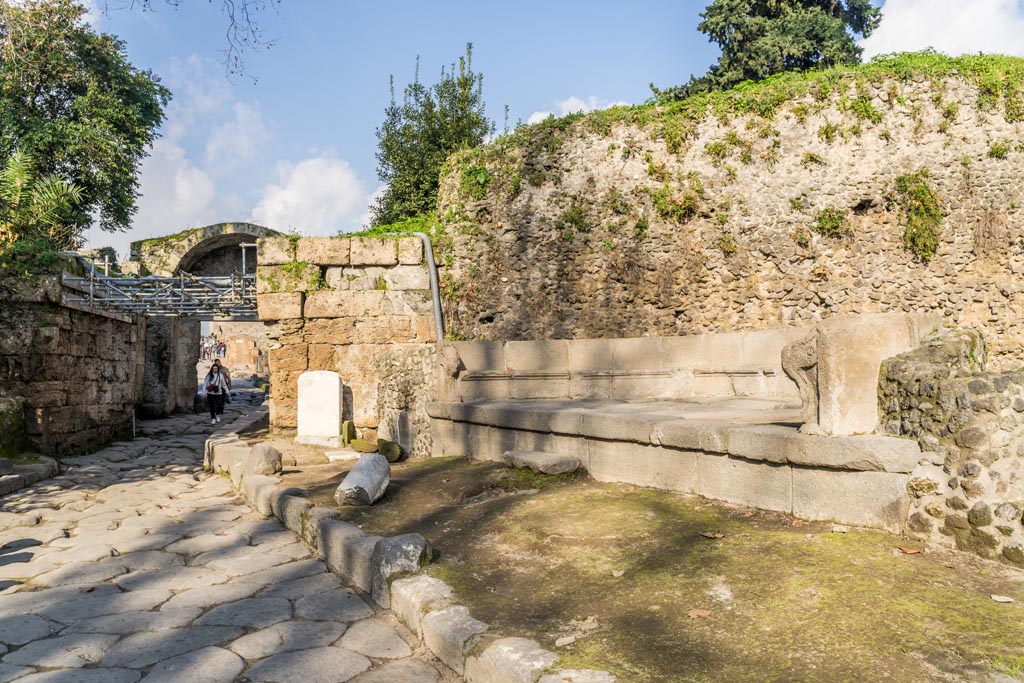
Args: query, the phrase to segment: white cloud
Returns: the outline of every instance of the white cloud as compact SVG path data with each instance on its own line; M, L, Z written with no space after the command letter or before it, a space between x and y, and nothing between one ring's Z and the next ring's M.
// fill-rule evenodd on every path
M533 112L527 119L527 124L535 124L551 116L564 116L571 113L591 111L628 104L627 102L606 100L592 95L584 99L574 96L555 102L551 110Z
M218 170L229 170L239 163L255 156L270 136L258 107L241 102L236 102L233 107L234 119L222 124L213 130L206 144L205 157L206 164Z
M306 234L329 235L362 220L369 198L363 184L347 162L332 156L321 156L307 159L296 164L282 163L278 165L278 181L266 186L249 220L255 223L281 231L298 230Z
M931 47L940 52L955 55L983 52L1024 55L1024 2L1020 0L887 0L882 8L882 19L878 28L867 38L860 42L866 60L878 54L919 50Z

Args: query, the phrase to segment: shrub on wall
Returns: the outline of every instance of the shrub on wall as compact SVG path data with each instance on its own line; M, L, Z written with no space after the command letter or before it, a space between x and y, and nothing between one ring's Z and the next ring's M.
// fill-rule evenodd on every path
M895 180L896 199L906 223L903 238L905 246L926 264L933 257L937 250L941 235L941 223L943 212L938 197L927 182L928 176L927 168L914 173L900 176Z
M842 237L850 233L846 222L848 214L846 210L840 209L836 207L827 207L818 213L814 228L820 234L826 237Z

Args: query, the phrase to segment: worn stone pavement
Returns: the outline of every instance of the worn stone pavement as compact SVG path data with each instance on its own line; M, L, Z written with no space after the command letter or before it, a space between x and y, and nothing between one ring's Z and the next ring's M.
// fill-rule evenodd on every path
M202 472L202 447L213 428L204 414L140 423L140 438L113 445L90 456L67 460L60 476L0 498L0 683L166 683L276 682L321 683L433 683L454 680L451 673L434 664L389 612L379 612L335 575L276 520L262 518L238 497L228 479ZM257 399L244 396L229 406L225 421Z

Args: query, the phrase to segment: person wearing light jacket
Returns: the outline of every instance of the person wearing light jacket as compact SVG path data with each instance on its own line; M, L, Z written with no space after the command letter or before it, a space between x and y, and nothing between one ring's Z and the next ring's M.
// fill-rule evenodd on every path
M222 373L218 364L214 364L204 379L204 387L206 394L211 417L211 425L219 423L224 410L225 399L230 391L228 382Z

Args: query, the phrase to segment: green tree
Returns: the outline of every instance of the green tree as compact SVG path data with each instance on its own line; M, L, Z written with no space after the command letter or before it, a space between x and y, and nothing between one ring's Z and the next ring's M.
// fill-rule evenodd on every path
M76 236L95 219L104 230L127 229L136 210L138 168L156 134L171 94L152 73L134 68L128 61L123 42L113 36L95 33L85 20L85 8L76 0L0 0L0 164L20 149L34 161L39 176L59 178L79 188L74 229Z
M82 199L81 189L69 182L52 175L41 176L37 174L31 156L19 151L11 155L0 169L0 253L18 241L46 244L58 249L72 249L78 246L76 226L80 218L78 207Z
M391 83L391 100L385 111L385 121L378 130L378 177L388 186L374 207L372 225L383 225L414 217L435 210L440 171L447 157L453 152L463 148L478 146L494 131L494 124L486 117L482 93L483 75L472 70L472 44L466 44L466 54L448 69L442 68L440 82L428 88L420 81L418 59L414 81L404 88L402 103L396 102L393 77Z
M855 43L855 36L869 36L881 19L881 9L871 5L871 0L713 0L702 14L698 29L721 47L722 55L705 76L692 78L688 84L663 90L651 87L660 101L671 101L708 91L728 89L743 81L760 80L777 73L860 63L862 49Z

